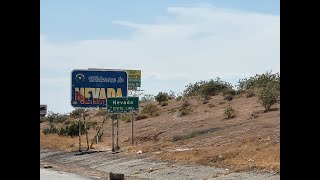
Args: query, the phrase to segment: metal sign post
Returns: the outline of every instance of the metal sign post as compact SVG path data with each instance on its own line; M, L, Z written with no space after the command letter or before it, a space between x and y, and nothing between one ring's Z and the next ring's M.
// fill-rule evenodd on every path
M119 150L120 149L119 144L119 119L118 114L116 115L117 119L117 135L116 144L117 142L116 146L116 150Z
M116 151L115 150L114 145L114 116L112 116L112 152Z
M131 127L131 131L132 135L131 133L132 138L131 136L132 142L132 146L134 143L134 138L133 133L134 135L133 128L134 114L132 113Z

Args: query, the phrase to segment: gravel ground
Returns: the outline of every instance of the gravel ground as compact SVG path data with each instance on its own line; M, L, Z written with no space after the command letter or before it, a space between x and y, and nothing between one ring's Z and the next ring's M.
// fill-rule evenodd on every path
M280 180L280 175L276 174L257 172L234 172L225 169L206 166L189 165L175 164L171 162L154 160L152 155L146 154L123 155L122 153L113 154L109 151L103 152L95 152L88 154L78 155L74 152L70 153L62 152L53 152L46 150L41 150L40 155L41 160L40 163L40 167L51 166L53 170L64 171L81 175L93 179L106 179L109 172L120 173L124 173L127 180L144 180L148 179L157 180L214 180L236 180L240 179L253 180Z

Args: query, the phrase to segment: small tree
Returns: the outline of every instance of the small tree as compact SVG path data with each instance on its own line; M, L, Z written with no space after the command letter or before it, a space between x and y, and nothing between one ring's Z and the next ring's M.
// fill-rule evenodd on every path
M277 98L278 98L280 94L279 89L279 84L273 83L268 83L268 85L261 90L258 96L258 98L260 102L265 109L265 112L267 112L269 111L271 106L277 102Z
M168 101L169 97L169 95L167 93L163 92L159 92L158 95L155 96L155 98L159 103L160 104L165 101Z

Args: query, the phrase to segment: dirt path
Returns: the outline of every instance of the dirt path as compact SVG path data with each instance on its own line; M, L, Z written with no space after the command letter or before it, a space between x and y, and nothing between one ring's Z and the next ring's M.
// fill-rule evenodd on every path
M137 154L125 155L121 153L113 154L110 152L94 152L89 154L79 155L75 155L75 153L57 152L53 152L46 150L41 150L40 155L41 160L40 163L40 167L51 166L53 170L69 172L81 175L93 179L106 179L109 172L120 173L125 174L127 180L134 180L132 179L141 180L147 179L158 180L165 180L169 179L176 180L209 180L213 179L218 180L234 180L238 179L257 180L277 180L281 178L278 174L274 174L258 172L235 172L225 169L206 166L187 165L177 164L166 161L158 161L153 158L153 155L147 154Z

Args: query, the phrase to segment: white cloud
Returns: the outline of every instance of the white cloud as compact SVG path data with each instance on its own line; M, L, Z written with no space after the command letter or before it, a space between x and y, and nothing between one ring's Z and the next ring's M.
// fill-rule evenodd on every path
M70 108L66 111L71 111L69 104L63 105L61 99L69 101L70 86L64 81L70 78L71 69L96 67L101 68L130 69L142 69L142 85L144 90L154 93L164 89L181 90L190 82L209 79L218 76L222 79L236 81L241 78L271 70L275 72L280 72L280 17L274 15L244 12L234 10L220 9L213 6L205 5L200 7L170 7L166 9L167 13L166 21L158 22L151 24L141 24L134 22L114 20L113 24L131 28L133 32L130 38L124 40L119 39L93 40L65 43L50 43L50 38L41 33L41 93L46 94L46 90L50 89L51 95L41 96L41 100L46 102L54 108L53 110L65 112L64 108ZM45 78L56 78L55 80Z

